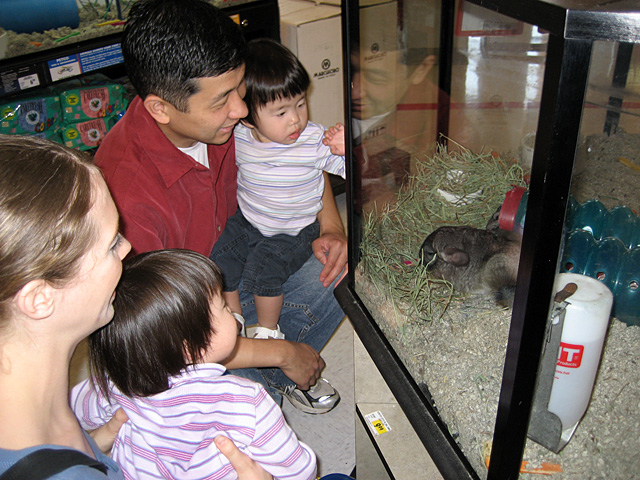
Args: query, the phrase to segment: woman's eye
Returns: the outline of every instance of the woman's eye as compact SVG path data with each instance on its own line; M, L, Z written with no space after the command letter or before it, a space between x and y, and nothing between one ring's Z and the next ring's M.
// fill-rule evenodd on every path
M114 242L111 248L111 250L117 250L120 245L122 245L124 238L121 234L118 234L116 237Z

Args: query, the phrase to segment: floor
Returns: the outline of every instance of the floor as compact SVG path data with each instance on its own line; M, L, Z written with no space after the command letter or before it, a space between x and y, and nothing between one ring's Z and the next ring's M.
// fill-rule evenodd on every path
M354 383L354 330L346 317L325 347L320 353L326 364L323 374L339 392L341 396L341 402L334 410L320 416L308 415L297 410L285 400L283 406L283 412L287 421L301 440L306 443L315 451L318 458L318 472L320 476L335 473L351 474L356 465L355 452L355 424L356 420ZM336 203L346 227L346 194L342 193L336 197Z
M323 415L308 415L297 410L285 400L283 406L283 412L287 421L300 439L314 450L318 458L318 475L336 473L351 474L355 466L355 424L356 420L354 394L353 329L348 319L345 318L332 338L322 351L321 354L327 365L323 374L340 393L341 401L335 409Z

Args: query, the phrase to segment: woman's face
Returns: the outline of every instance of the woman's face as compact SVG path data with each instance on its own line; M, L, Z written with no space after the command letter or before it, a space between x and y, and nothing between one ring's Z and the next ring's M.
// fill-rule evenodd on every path
M96 175L93 179L96 197L95 202L88 215L90 222L95 226L96 238L89 251L81 258L78 274L70 283L60 289L62 299L59 304L68 318L78 318L86 328L76 328L77 333L86 332L85 336L108 323L114 316L113 302L115 298L115 289L122 272L122 261L131 249L130 243L118 233L119 215L104 180Z

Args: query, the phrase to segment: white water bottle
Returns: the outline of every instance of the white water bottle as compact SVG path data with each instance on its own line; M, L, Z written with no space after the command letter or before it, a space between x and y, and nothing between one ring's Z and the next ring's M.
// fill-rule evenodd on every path
M560 291L569 283L574 283L578 286L576 292L568 298L556 368L548 405L548 410L558 416L562 423L561 443L565 444L569 441L586 410L590 399L601 356L603 344L606 336L613 300L612 292L601 282L591 277L569 273L563 273L556 276L554 292Z

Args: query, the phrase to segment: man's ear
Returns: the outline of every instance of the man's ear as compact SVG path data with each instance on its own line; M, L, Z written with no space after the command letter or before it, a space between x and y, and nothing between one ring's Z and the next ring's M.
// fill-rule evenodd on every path
M172 107L167 101L156 95L150 94L143 100L144 107L157 123L165 125L169 123L170 119L169 109Z
M432 69L435 64L436 64L437 60L435 55L428 55L414 71L410 76L410 80L411 84L416 85L422 82L426 77Z
M50 284L43 280L34 280L29 282L24 286L20 290L16 295L15 300L16 305L20 312L29 317L37 320L49 317L54 312L55 296L55 290Z

